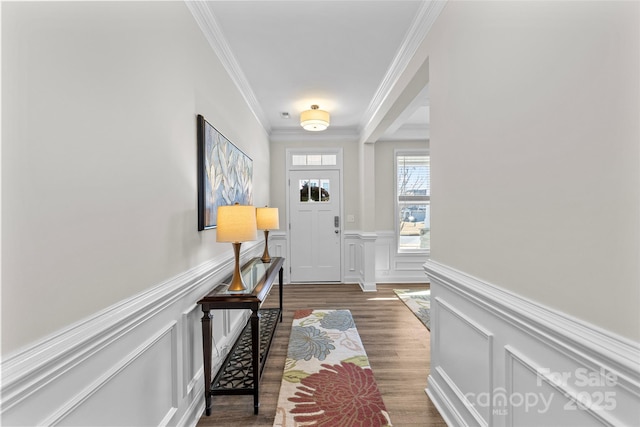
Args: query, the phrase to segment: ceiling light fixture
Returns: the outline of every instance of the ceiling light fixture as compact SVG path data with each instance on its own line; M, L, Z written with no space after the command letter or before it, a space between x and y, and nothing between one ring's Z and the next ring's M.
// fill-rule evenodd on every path
M320 110L318 105L312 105L310 110L303 111L300 115L300 124L305 130L310 131L322 131L327 129L330 123L330 116L328 112L323 110Z

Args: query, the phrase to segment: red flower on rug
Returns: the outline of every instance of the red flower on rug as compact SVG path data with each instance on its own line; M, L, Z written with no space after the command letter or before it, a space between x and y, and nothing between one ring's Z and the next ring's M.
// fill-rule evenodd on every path
M294 313L294 319L301 319L309 316L314 311L311 309L305 309L301 310L296 310Z
M341 362L340 365L321 364L325 368L301 380L302 385L297 387L297 392L289 400L295 403L295 407L290 412L294 414L301 414L294 417L295 421L309 423L308 425L323 427L379 427L388 425L388 421L385 415L386 409L371 369L364 369L352 363Z

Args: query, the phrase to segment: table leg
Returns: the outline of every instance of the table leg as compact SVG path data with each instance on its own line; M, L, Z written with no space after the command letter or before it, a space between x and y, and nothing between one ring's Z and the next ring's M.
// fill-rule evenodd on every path
M254 311L252 308L251 320L252 342L252 358L253 376L254 398L254 414L258 415L259 409L259 393L260 371L260 324L259 326L260 315L257 307Z
M281 267L279 271L279 297L280 317L280 322L284 321L283 320L283 267Z
M205 385L204 392L206 405L205 410L207 416L211 416L211 396L210 392L211 388L211 368L212 346L212 328L210 311L203 306L202 328L203 348L204 381Z

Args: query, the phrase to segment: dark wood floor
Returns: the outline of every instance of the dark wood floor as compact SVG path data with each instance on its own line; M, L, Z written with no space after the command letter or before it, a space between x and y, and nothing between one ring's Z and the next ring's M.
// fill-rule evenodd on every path
M378 285L378 292L362 292L358 285L335 284L297 284L284 286L284 322L278 325L261 382L261 406L259 415L253 415L253 398L249 396L213 396L212 401L212 416L202 416L197 426L272 426L279 392L294 311L298 309L349 309L352 313L384 401L394 426L447 426L425 392L430 365L430 333L402 302L396 298L393 289L423 288L427 285ZM263 307L277 307L277 289L273 289Z

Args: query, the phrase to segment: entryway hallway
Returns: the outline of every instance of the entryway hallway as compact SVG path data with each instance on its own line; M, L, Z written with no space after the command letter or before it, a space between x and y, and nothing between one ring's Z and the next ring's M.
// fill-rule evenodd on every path
M404 427L431 426L445 427L446 424L425 392L430 366L430 333L424 326L394 293L393 289L425 288L425 284L378 284L376 292L363 292L358 285L334 284L292 284L284 286L284 319L277 329L261 382L260 415L253 415L253 399L249 396L214 396L212 400L212 413L210 417L203 416L197 425L201 427L223 425L227 427L272 426L279 392L294 311L300 309L347 309L351 311L383 399L394 426ZM262 307L277 307L278 292L272 292Z

